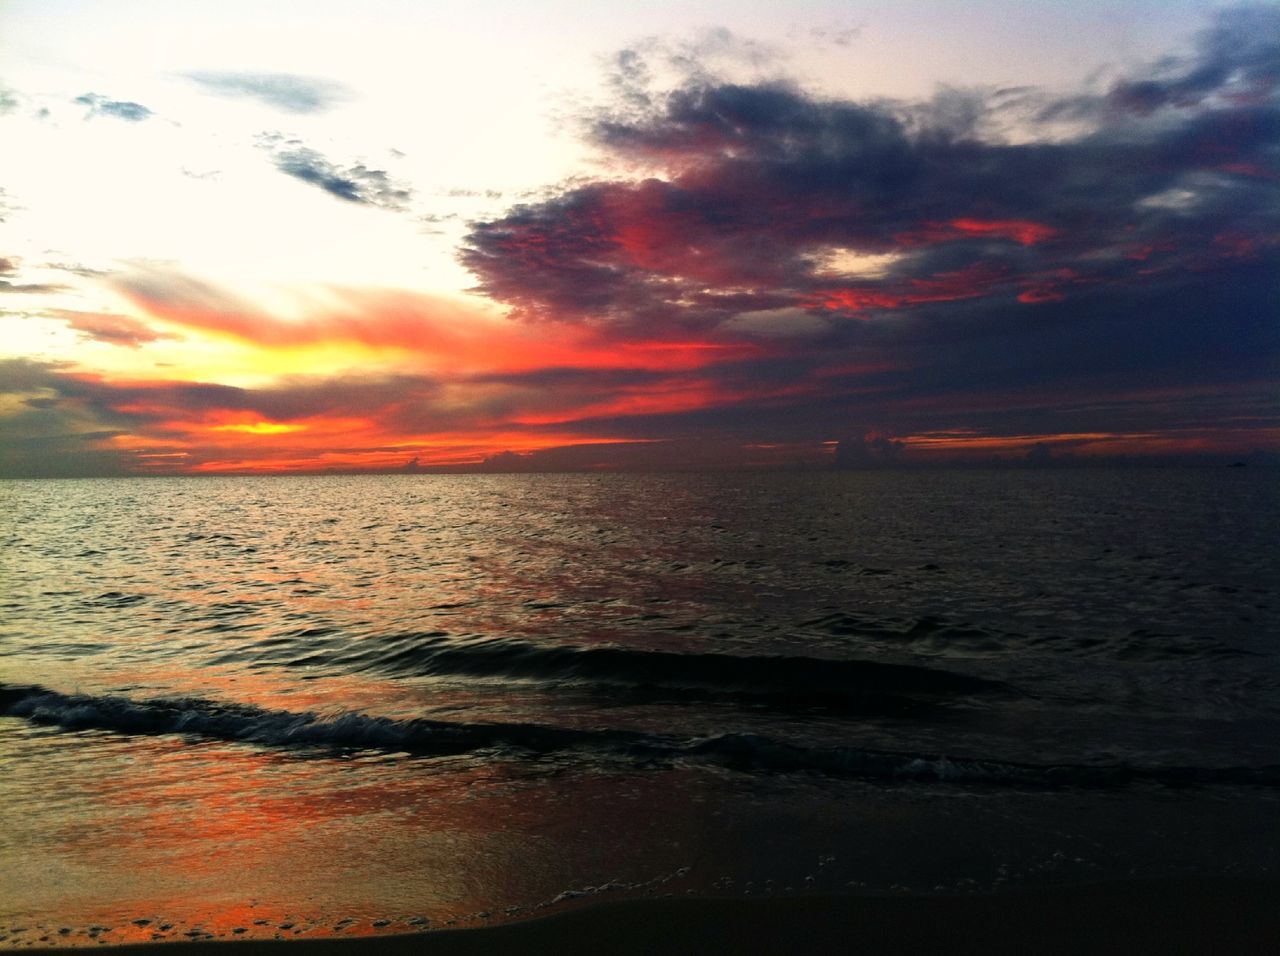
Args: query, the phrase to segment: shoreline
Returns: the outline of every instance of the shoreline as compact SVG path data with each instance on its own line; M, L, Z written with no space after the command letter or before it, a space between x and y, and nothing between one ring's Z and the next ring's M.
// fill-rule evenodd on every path
M73 954L99 950L122 956L368 956L375 954L559 954L736 953L785 954L936 952L1136 953L1280 952L1280 879L1205 878L1106 882L959 896L800 896L780 898L644 898L579 904L560 913L486 927L431 930L412 934L286 939L229 939L50 948L30 951Z

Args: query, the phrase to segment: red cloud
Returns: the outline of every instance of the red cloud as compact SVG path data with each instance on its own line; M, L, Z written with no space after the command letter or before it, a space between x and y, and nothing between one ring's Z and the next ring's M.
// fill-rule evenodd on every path
M918 304L956 301L984 296L998 290L1007 278L1006 271L995 266L978 263L963 269L950 271L923 278L913 278L890 288L850 287L825 289L804 300L804 305L835 311L860 312L873 309L895 309Z
M894 237L902 245L913 246L977 237L988 237L1008 239L1025 246L1033 245L1047 241L1057 235L1057 230L1046 225L1027 220L984 220L972 218L957 218L944 223L930 222L917 229L901 233Z

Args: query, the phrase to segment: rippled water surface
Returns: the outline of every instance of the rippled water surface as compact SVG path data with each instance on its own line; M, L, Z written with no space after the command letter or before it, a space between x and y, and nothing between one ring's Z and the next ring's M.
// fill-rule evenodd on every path
M916 892L1143 873L1272 872L1280 778L1280 563L1275 546L1280 490L1262 470L1181 470L666 476L599 475L72 480L1 483L0 700L3 895L0 934L13 944L211 935L358 933L515 916L595 893L762 892L902 887Z

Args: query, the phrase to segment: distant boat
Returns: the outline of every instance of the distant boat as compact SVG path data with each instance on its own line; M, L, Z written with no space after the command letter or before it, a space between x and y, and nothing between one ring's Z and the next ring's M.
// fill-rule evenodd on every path
M1244 461L1236 461L1231 463L1228 467L1233 468L1242 468L1247 467L1247 463Z

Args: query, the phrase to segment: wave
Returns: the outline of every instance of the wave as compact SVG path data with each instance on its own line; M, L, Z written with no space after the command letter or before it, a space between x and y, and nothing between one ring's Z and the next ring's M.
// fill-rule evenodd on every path
M1031 634L954 621L933 615L899 618L870 616L836 609L826 615L801 622L800 629L869 643L873 646L906 647L916 654L977 657L1030 651L1058 656L1074 656L1146 663L1185 662L1259 656L1255 653L1206 636L1142 628L1127 633L1081 634Z
M177 734L285 748L315 746L342 749L365 749L439 756L490 748L546 753L569 749L594 737L591 732L524 724L466 724L425 719L403 720L352 713L328 717L315 713L264 709L249 705L191 697L136 700L120 696L68 695L37 686L0 685L0 714L26 718L34 723L74 729L94 729L141 735Z
M815 773L876 781L938 783L1029 788L1115 788L1138 782L1178 786L1241 785L1280 788L1280 765L1218 768L1062 764L1041 765L943 755L880 751L849 747L810 747L752 734L728 734L699 738L615 730L582 730L524 723L462 723L421 719L402 720L351 713L328 717L310 712L283 711L193 697L137 700L119 696L68 695L37 686L0 685L0 713L43 725L141 735L175 734L286 749L375 750L424 756L445 756L479 751L517 756L576 754L608 757L644 763L693 762L745 773Z
M682 653L610 646L549 645L527 641L486 638L461 639L438 632L386 636L326 648L309 639L305 652L290 655L288 647L261 645L255 659L261 665L328 668L414 676L447 676L604 686L640 692L762 698L804 706L836 706L906 696L945 698L1009 690L1005 684L965 674L922 666L799 656L745 656L717 653ZM240 649L234 656L243 661L246 652Z

